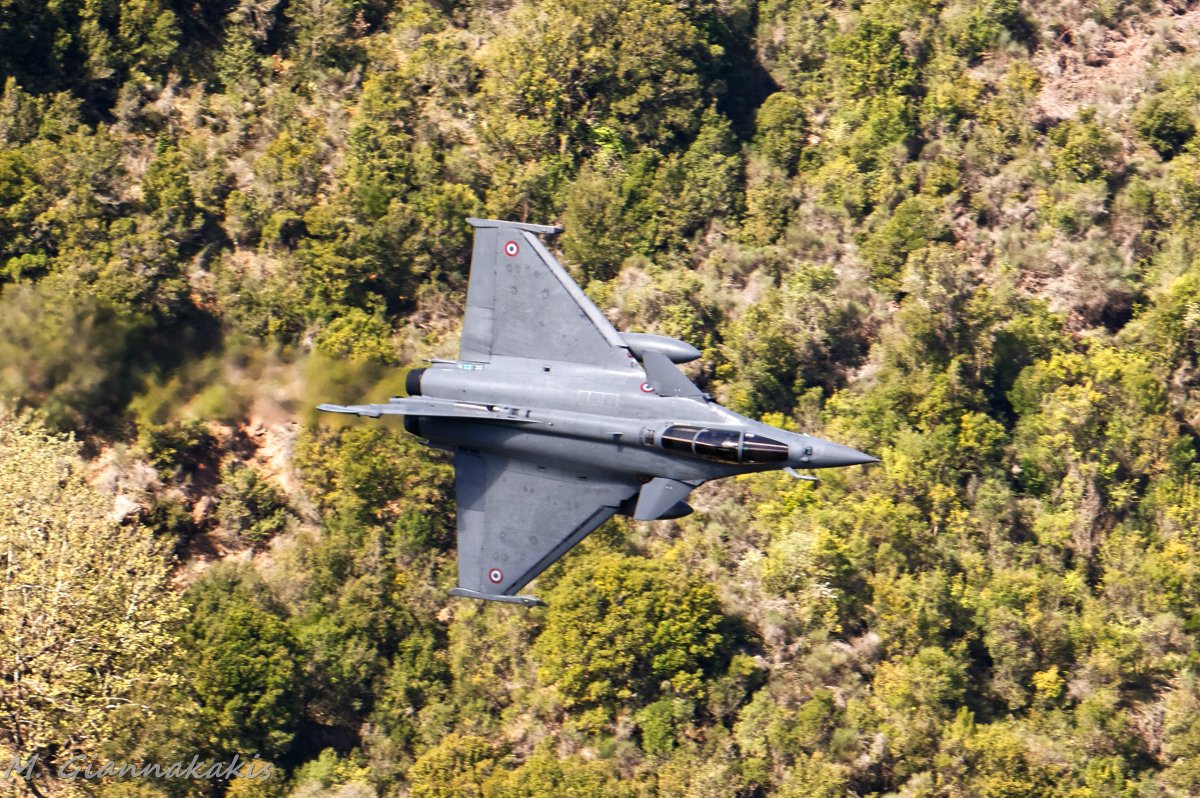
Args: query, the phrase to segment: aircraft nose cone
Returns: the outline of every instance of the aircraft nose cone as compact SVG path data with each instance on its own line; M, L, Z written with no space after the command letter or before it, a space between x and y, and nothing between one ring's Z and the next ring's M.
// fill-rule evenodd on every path
M806 464L808 468L831 468L880 462L879 458L873 456L846 446L822 440L814 449L810 463Z

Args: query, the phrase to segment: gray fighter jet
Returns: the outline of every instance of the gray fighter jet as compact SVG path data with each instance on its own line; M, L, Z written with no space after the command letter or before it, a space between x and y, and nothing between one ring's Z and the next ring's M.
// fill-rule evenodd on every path
M782 469L804 479L794 468L817 469L878 462L876 457L818 438L774 428L719 406L676 367L701 355L693 346L659 335L617 332L537 237L562 232L559 227L469 218L475 230L470 279L458 360L437 360L406 375L407 398L393 397L385 404L319 405L319 410L377 418L383 415L403 415L405 428L431 446L453 452L458 512L458 585L452 595L532 606L542 602L517 592L615 513L643 520L678 518L691 512L687 495L706 481L743 473Z

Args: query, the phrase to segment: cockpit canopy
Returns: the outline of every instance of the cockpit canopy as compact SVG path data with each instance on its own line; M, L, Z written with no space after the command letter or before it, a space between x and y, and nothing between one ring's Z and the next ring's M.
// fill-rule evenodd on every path
M663 448L711 460L736 463L775 462L788 461L789 449L787 444L759 435L733 430L714 429L687 425L673 425L664 430L660 437L660 444Z

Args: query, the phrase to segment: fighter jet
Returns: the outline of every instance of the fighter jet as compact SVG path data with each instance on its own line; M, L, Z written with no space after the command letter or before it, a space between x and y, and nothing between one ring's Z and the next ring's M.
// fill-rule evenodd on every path
M689 513L688 494L707 481L745 473L784 469L804 479L795 469L820 469L878 462L878 458L829 441L768 426L720 406L676 367L701 355L692 345L661 335L618 332L555 259L539 237L561 233L562 227L470 218L475 238L458 360L434 360L406 375L407 397L392 397L387 403L352 405L320 404L319 410L376 418L386 415L403 415L405 429L430 446L452 452L456 477L458 582L451 595L532 606L543 602L517 592L615 513L646 520L679 518Z

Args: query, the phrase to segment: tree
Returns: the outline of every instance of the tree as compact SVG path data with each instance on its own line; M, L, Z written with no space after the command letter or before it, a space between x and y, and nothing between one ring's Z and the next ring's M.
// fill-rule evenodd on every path
M1192 444L1178 434L1178 425L1167 412L1165 388L1142 355L1097 346L1086 354L1064 353L1025 369L1009 394L1019 418L1015 432L1022 480L1033 490L1088 504L1104 499L1083 522L1082 538L1075 541L1085 555L1091 553L1093 524L1100 513L1120 513L1129 508L1148 482L1191 458Z
M572 155L587 146L598 126L610 126L623 140L656 143L674 142L680 134L686 137L697 129L704 89L701 79L709 51L703 31L687 13L697 9L654 0L638 0L600 5L576 1L565 3L529 3L516 7L513 30L496 39L485 53L484 95L490 100L488 133L507 143L517 158L544 157L560 149L560 136Z
M1196 134L1196 128L1185 105L1175 98L1168 96L1156 95L1148 100L1134 116L1132 121L1140 137L1166 160L1175 157Z
M705 672L716 665L718 656L730 641L722 627L721 607L711 586L692 580L662 563L606 552L573 562L571 567L547 595L548 609L545 626L533 649L540 662L539 680L556 688L567 707L581 709L611 709L624 702L647 702L664 689L686 695L702 696Z
M1094 110L1090 109L1080 112L1079 119L1064 121L1051 131L1049 137L1053 144L1052 155L1055 166L1063 178L1081 181L1089 181L1107 178L1115 171L1119 154L1119 143L1109 131L1097 121Z
M168 658L175 645L174 630L183 616L181 602L170 583L171 562L165 542L156 540L142 527L115 522L109 515L110 501L87 484L74 439L51 434L29 417L0 416L0 566L5 570L0 589L0 749L5 756L41 757L28 788L37 796L50 783L53 766L77 754L96 756L99 746L112 736L119 711L151 683L169 681Z
M488 741L477 736L452 733L421 755L406 774L411 798L483 798L482 785L495 767L496 755Z
M951 717L953 708L961 706L965 691L966 669L961 647L951 653L931 646L922 649L910 658L892 660L882 664L874 680L872 689L889 741L889 746L896 755L898 775L908 775L927 767L937 750L937 734Z
M139 321L113 310L76 285L57 285L47 280L34 285L11 286L0 295L0 394L19 405L42 409L49 424L62 430L80 428L99 421L105 421L127 401L131 386L128 357Z
M557 756L548 746L543 746L518 768L494 773L484 784L483 795L487 798L633 798L639 794L637 787L622 780L614 763L599 761L590 762Z
M236 754L248 759L253 754L271 762L289 751L298 722L301 702L300 649L275 602L257 574L249 567L227 566L212 570L186 594L190 616L178 639L182 654L178 663L182 689L178 725L181 736L192 741L196 749L216 759Z
M764 156L773 164L790 174L794 172L804 145L807 131L806 107L803 101L794 95L784 92L777 92L767 97L757 113L755 142Z
M886 221L863 241L862 253L870 266L872 275L889 288L910 254L937 241L945 242L951 239L948 227L940 217L940 208L937 200L923 195L919 195L900 202Z
M227 530L236 534L251 544L262 544L285 528L289 515L284 498L277 489L261 476L255 468L236 461L231 461L222 468L221 477L222 482L220 502L217 513L219 521Z

